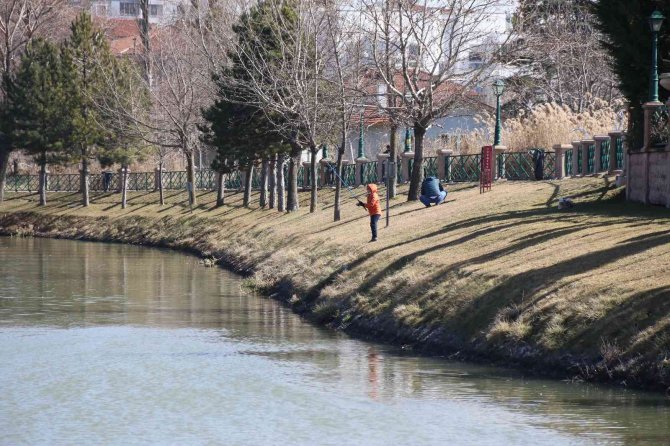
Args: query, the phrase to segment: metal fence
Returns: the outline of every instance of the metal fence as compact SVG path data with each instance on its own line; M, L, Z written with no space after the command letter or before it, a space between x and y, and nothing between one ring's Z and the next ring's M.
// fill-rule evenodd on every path
M378 162L372 162L366 163L362 165L360 174L361 176L361 184L375 183L378 181L377 174L377 170Z
M618 135L615 140L616 156L616 163L615 168L618 170L624 168L624 138L622 135Z
M469 155L449 156L445 158L445 176L444 180L448 182L470 182L479 180L480 172L480 157L479 153L474 155Z
M480 154L468 155L445 156L444 177L439 179L449 182L470 182L479 180L480 170ZM525 180L534 179L535 158L531 151L499 154L498 162L501 167L501 176L510 180ZM356 184L356 176L360 175L361 184L381 182L378 176L378 161L363 164L359 171L356 164L346 164L342 166L342 180L349 186ZM89 190L97 192L114 192L120 190L121 178L120 173L104 172L89 175ZM76 192L80 190L80 174L49 174L47 182L47 190L53 192ZM127 180L127 189L131 191L156 191L158 180L155 172L129 172ZM36 192L39 187L39 175L9 175L4 188L9 191L22 192ZM186 190L187 173L183 171L164 171L162 175L163 188L167 190ZM215 190L217 185L217 173L210 169L202 169L195 172L195 187L199 190ZM236 171L223 175L225 189L242 189L242 172ZM544 166L544 179L555 178L555 153L545 151ZM425 176L439 176L439 157L425 157L423 167ZM317 164L317 187L332 186L336 183L336 176L328 168L325 182L321 171L325 167ZM299 188L310 188L309 167L299 166L297 180ZM398 182L407 182L410 178L404 178L407 173L411 176L414 160L409 158L406 169L397 168ZM261 169L253 169L252 188L260 188L261 178ZM572 150L566 152L565 163L566 175L572 175ZM623 139L617 142L617 163L623 163ZM288 187L288 165L284 166L285 183ZM581 151L578 151L578 163L581 163ZM619 144L622 148L619 156ZM605 165L601 158L601 165Z
M587 148L587 173L595 173L595 144L589 144Z
M599 159L600 165L600 169L604 171L610 169L610 151L611 147L610 140L606 139L601 141L600 160Z
M438 177L438 157L425 157L423 161L424 161L424 177L432 176L433 177Z
M573 175L573 156L574 150L570 149L565 152L565 162L564 171L566 176L570 176Z

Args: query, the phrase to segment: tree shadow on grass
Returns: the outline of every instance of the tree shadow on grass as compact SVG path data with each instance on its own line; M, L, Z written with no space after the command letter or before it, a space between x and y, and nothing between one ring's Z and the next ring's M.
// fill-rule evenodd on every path
M547 295L546 291L567 277L584 274L612 263L626 257L630 257L663 244L670 243L670 230L663 230L626 240L612 247L591 252L544 267L534 269L510 276L466 305L454 318L472 334L482 327L482 321L490 322L500 310L513 304L533 305ZM523 298L533 297L530 301L521 302Z

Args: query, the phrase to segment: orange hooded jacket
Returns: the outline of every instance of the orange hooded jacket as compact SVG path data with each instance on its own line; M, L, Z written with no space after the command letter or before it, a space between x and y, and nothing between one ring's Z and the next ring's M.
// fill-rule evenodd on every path
M382 215L380 202L379 197L377 191L377 184L368 184L367 187L368 193L367 198L367 202L364 207L368 210L370 216L377 215Z

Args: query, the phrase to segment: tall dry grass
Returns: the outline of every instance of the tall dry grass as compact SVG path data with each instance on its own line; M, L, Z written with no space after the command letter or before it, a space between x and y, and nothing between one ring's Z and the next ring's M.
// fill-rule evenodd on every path
M502 144L512 151L521 151L536 147L549 149L556 144L565 144L575 140L590 138L595 135L605 135L612 130L625 128L625 124L619 111L622 107L616 106L610 106L603 102L592 109L581 113L575 113L567 107L552 103L540 104L529 113L521 113L516 117L509 119L503 119L503 127L501 136ZM491 144L491 140L494 133L495 115L481 115L476 118L482 127L463 135L461 146L461 154L478 153L482 146Z

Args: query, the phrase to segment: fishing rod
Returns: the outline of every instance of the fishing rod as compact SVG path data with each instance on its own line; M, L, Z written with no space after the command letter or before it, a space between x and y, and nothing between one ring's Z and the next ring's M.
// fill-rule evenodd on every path
M349 191L350 195L360 203L362 203L359 198L355 195L351 189L351 187L346 184L346 183L337 172L337 171L333 165L333 164L328 161L328 165L331 170L340 181L343 186Z

